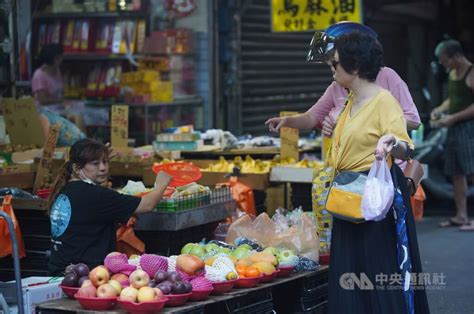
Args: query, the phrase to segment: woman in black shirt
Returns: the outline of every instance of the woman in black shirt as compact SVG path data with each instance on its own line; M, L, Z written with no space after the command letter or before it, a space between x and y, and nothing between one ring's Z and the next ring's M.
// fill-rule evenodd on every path
M108 164L109 148L101 143L91 139L83 139L78 141L71 147L69 160L64 167L63 174L56 180L54 189L49 201L52 240L51 255L48 265L49 272L53 275L61 274L67 265L81 262L86 264L91 268L101 264L108 253L116 250L116 227L118 222L125 222L135 213L139 214L152 211L160 201L165 190L172 178L162 171L157 175L155 187L152 191L141 198L127 195L123 195L111 189L102 186L108 179Z

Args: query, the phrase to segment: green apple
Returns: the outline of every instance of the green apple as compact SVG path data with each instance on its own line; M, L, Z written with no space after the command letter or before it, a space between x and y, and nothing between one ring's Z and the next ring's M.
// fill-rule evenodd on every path
M278 254L278 250L274 247L268 247L264 249L263 252L266 253L273 255L276 257Z
M243 244L241 245L240 245L236 248L239 249L243 249L248 250L250 251L254 249L248 244Z
M188 254L190 254L201 258L203 256L206 254L206 251L204 247L200 245L196 244L196 245L192 247L192 248Z
M192 249L193 247L197 245L198 244L192 243L187 243L181 250L181 254L189 254L189 253Z

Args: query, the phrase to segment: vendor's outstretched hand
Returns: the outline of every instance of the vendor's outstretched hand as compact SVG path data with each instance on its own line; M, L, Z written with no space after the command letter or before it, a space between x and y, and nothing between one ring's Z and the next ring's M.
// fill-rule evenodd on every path
M276 118L271 118L266 121L265 124L268 125L270 131L273 132L279 132L279 131L286 123L286 117L274 117Z
M387 154L391 152L396 141L396 139L392 134L388 134L381 137L378 142L377 146L374 153L375 157L377 160L381 160L386 157Z

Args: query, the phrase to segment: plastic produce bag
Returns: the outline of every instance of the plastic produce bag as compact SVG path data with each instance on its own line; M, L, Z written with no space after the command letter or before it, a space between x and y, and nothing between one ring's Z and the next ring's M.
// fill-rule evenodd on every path
M363 194L361 204L361 209L363 217L367 220L379 221L384 219L393 202L394 194L394 188L391 175L386 160L375 160L368 175Z
M143 242L134 234L133 226L136 222L136 218L132 216L127 223L119 227L116 233L117 251L125 254L129 256L136 254L138 255L142 254L145 250L145 246Z
M4 197L2 206L0 210L4 211L5 213L9 215L13 223L14 227L14 231L16 234L18 244L19 256L20 258L25 257L25 249L21 231L16 217L11 204L12 199L12 195L5 195ZM0 218L0 259L13 253L13 244L7 222L2 218Z
M306 214L302 214L300 220L294 225L284 230L275 223L266 213L262 213L253 220L249 215L242 216L231 225L228 232L226 240L227 243L234 243L237 238L244 237L253 241L264 247L272 246L275 247L283 247L292 250L299 255L304 256L315 261L319 260L318 259L319 239L316 235L316 224L314 219Z

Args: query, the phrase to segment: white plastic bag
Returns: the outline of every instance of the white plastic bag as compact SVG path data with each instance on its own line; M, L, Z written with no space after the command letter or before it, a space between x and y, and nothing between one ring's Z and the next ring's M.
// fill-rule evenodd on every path
M391 175L386 160L375 160L371 168L365 185L361 203L361 208L362 214L366 220L370 220L379 221L385 218L386 215L392 205L394 196L394 188Z

